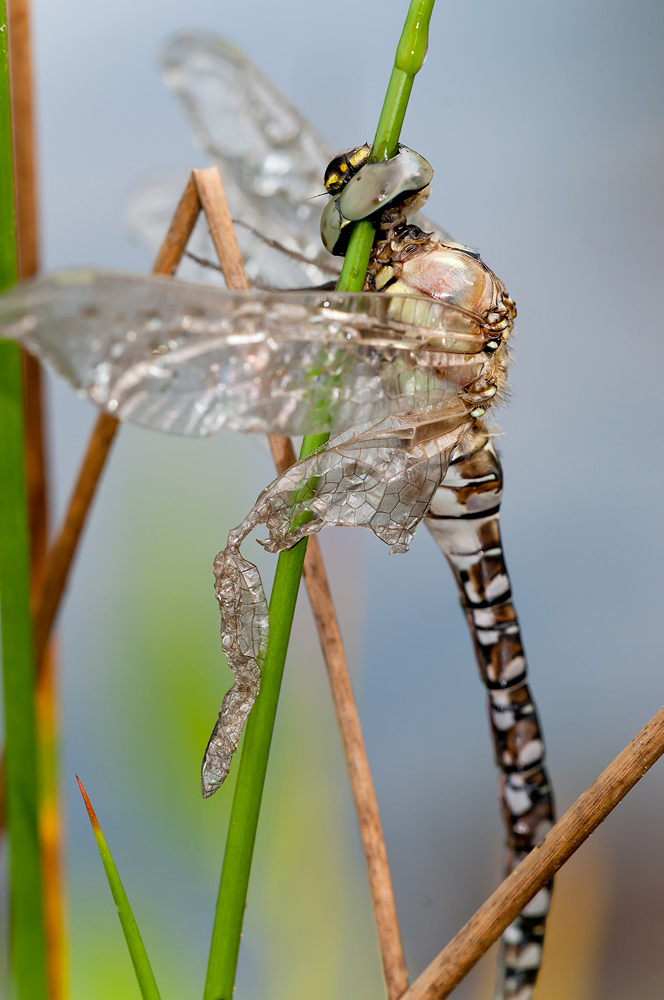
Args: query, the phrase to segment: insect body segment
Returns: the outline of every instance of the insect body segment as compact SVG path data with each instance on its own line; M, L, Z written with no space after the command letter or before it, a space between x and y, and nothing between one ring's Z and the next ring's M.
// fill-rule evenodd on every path
M499 791L507 833L508 855L506 869L510 872L547 832L554 820L551 788L544 764L544 747L537 714L526 679L526 661L501 542L499 514L502 491L502 469L489 435L478 422L452 460L442 484L435 494L425 522L453 571L472 637L481 678L487 690L489 715L497 763L501 771ZM541 962L543 942L551 885L545 887L516 919L503 936L503 970L496 1000L526 1000L531 997Z

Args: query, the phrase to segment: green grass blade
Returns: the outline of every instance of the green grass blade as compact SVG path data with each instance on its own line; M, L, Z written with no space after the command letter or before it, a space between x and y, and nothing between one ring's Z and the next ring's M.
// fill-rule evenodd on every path
M75 776L84 801L102 862L116 907L143 1000L161 1000L144 945L123 886L92 805L80 779Z
M212 936L203 1000L232 998L253 851L267 764L278 700L306 548L306 538L291 549L279 555L270 604L270 634L259 695L247 722L230 820ZM428 41L428 26L434 0L412 0L397 51L395 63L373 146L385 159L395 154L414 76L423 63ZM355 228L337 288L343 291L360 291L363 286L375 232L370 223L359 223ZM304 438L300 455L301 460L327 441L328 434Z
M38 834L38 776L32 635L29 599L30 590L29 545L24 443L21 353L16 343L0 343L0 603L4 704L7 827L9 840L10 920L10 953L12 988L19 1000L47 1000L47 975L41 868ZM0 291L15 283L17 272L15 231L10 97L8 69L6 3L0 0Z

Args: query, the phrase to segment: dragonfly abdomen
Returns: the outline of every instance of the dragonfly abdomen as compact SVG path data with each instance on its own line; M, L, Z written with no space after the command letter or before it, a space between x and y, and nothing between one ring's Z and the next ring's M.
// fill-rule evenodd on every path
M470 630L481 677L487 690L490 722L496 759L501 772L499 792L507 835L507 871L511 871L547 832L553 821L552 793L544 762L544 746L536 709L526 680L527 666L498 524L502 491L502 469L489 435L478 422L463 442L433 500L426 523L453 570ZM503 940L503 967L496 1000L530 1000L541 962L542 945L551 886L542 890L506 931Z

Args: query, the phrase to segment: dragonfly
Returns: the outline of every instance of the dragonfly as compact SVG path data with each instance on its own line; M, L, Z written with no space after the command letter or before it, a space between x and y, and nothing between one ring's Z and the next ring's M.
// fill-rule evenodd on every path
M395 552L405 552L419 523L424 521L450 566L457 583L487 695L508 845L507 869L515 867L552 825L553 805L539 720L526 678L527 667L498 525L503 478L488 412L503 394L515 307L504 286L477 255L416 214L428 194L428 182L396 197L372 216L379 225L365 292L348 294L325 289L291 290L294 286L328 279L339 267L320 247L320 202L313 201L332 156L326 145L245 55L223 40L197 34L174 39L164 56L164 76L184 106L198 142L221 167L233 212L246 224L239 230L249 278L263 287L246 293L165 278L80 269L35 279L0 298L1 334L18 340L97 405L119 419L164 432L202 437L225 427L250 433L309 434L333 431L327 446L296 464L267 487L214 561L215 589L220 608L222 647L236 680L222 704L202 767L203 794L212 794L223 782L257 692L269 628L268 608L258 570L240 554L241 542L260 524L267 528L266 550L288 549L304 536L335 525L368 527ZM538 975L551 886L545 887L506 931L496 998L530 1000ZM131 210L132 226L148 243L164 235L171 193L166 185L138 196ZM328 203L341 219L368 166L361 163ZM275 239L291 254L275 251Z

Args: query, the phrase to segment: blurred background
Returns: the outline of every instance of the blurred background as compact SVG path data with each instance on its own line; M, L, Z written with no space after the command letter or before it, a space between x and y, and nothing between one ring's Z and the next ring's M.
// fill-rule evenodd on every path
M662 704L662 437L661 428L663 214L662 7L656 0L529 3L519 0L481 0L453 5L440 0L432 18L429 59L414 88L402 140L423 153L437 170L427 213L462 241L480 250L519 304L509 407L499 413L505 474L504 539L561 813ZM165 1000L201 995L232 783L209 802L199 798L199 762L230 675L222 662L211 560L273 473L265 443L226 432L200 443L124 427L117 439L60 619L61 776L66 808L71 1000L135 997L133 974L73 775L78 770L91 795L135 910ZM206 165L173 98L161 84L156 63L159 47L176 32L196 27L227 36L245 49L337 149L372 137L407 3L338 1L333 9L293 0L246 2L119 0L112 5L33 2L44 268L86 263L146 272L152 262L127 240L122 217L129 198L153 171ZM450 573L424 528L407 556L392 557L373 535L338 530L322 539L361 711L390 854L409 968L416 975L486 897L500 878L502 838L484 699ZM359 842L315 631L305 596L301 597L270 767L240 958L237 998L382 997L379 964ZM644 779L559 876L539 1000L656 999L662 992L664 764ZM49 384L54 515L61 513L95 414L64 385ZM458 989L459 1000L491 996L493 956ZM252 542L246 548L269 580L273 562Z

